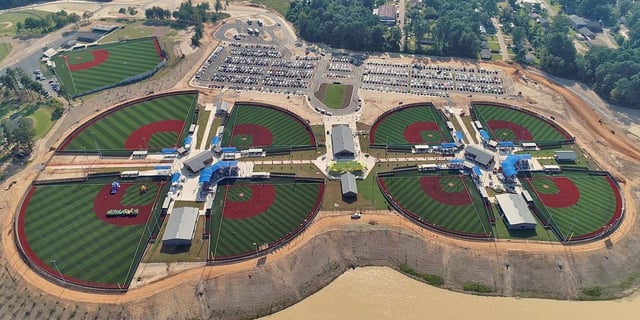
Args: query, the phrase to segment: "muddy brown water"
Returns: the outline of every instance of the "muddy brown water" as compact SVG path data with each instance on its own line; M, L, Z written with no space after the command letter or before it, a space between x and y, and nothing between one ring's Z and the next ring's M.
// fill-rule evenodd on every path
M341 319L365 320L378 319L489 319L493 320L512 319L524 320L541 319L578 319L582 320L615 318L616 319L640 319L640 295L636 294L622 300L589 302L579 301L564 301L537 299L524 299L500 297L487 297L458 293L430 286L412 279L392 269L384 267L367 267L347 271L328 286L295 305L278 313L260 319L267 320L286 320L301 319L318 320Z

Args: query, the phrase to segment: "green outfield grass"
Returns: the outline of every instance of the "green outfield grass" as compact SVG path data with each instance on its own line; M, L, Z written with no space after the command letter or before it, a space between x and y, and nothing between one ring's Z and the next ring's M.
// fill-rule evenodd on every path
M417 122L432 122L438 125L439 133L432 130L422 132L421 136L423 140L423 144L440 144L444 138L444 142L453 142L453 138L448 130L445 119L443 119L434 106L430 104L415 106L410 106L394 111L379 119L373 124L370 134L370 140L371 144L386 145L390 147L409 147L414 145L405 139L404 132L405 128Z
M435 224L450 230L469 234L488 235L492 232L487 217L479 192L475 187L470 177L466 176L449 174L444 172L425 174L414 171L381 178L394 201L401 206L424 220L428 224ZM420 183L421 178L429 175L441 177L440 184L445 192L455 192L465 190L472 200L472 204L464 205L449 205L432 198L424 192Z
M16 26L18 22L24 23L25 19L29 17L37 19L47 16L50 12L38 10L22 10L24 11L10 12L0 14L0 36L12 37L16 36L17 28Z
M87 181L36 186L30 201L24 204L26 208L24 220L24 233L31 251L48 267L59 272L69 281L71 278L100 285L126 287L132 278L154 227L150 221L156 221L160 210L154 210L147 224L124 226L118 226L106 223L97 217L93 207L98 192L106 185L110 185L112 181L117 180L123 183L145 184L148 188L148 193L140 195L137 187L130 187L122 200L123 204L134 206L151 204L166 194L168 184L162 185L161 180L141 179L126 181L119 179L110 179L102 178Z
M490 105L474 104L474 111L477 118L495 141L512 141L516 142L525 141L532 141L537 143L546 142L557 142L567 140L561 131L550 124L537 117L518 110L495 105ZM525 128L532 136L532 140L523 139L521 136L518 136L508 129L501 129L493 128L487 122L495 120L511 122Z
M245 198L249 199L251 191L247 186L255 183L237 180L233 181L228 180L219 185L212 210L210 228L211 232L210 241L210 256L216 259L253 253L265 244L272 244L305 223L305 220L312 211L316 203L322 196L323 184L311 182L294 182L290 180L280 182L271 180L263 184L268 185L273 185L275 189L275 198L271 206L259 215L243 219L230 219L222 216L225 196L229 201L242 199L238 194L243 193Z
M577 237L594 232L607 224L614 215L616 208L616 198L615 193L619 191L614 189L609 184L606 176L590 175L583 172L572 172L564 171L563 173L551 176L541 173L532 174L532 179L521 179L524 188L528 190L534 198L536 206L544 208L543 212L547 215L547 219L567 238ZM579 190L579 200L575 205L563 208L548 207L543 205L537 194L552 194L557 193L558 189L548 177L556 178L561 177L569 178Z
M173 147L177 144L181 143L192 120L198 94L182 94L177 96L161 97L132 105L116 111L90 124L86 127L81 127L74 138L75 131L68 139L72 140L63 142L59 150L64 151L82 151L93 152L124 151L127 138L134 131L145 125L164 120L179 120L185 122L180 136L174 132L159 132L152 135L150 140L145 142L147 144L146 149L152 151L158 151L163 148Z
M62 84L63 91L70 96L76 96L93 89L117 83L130 77L138 75L153 69L163 58L157 53L154 37L101 45L57 54L52 59L55 63L54 71ZM103 49L110 53L108 59L101 64L80 70L71 71L67 65L67 61L72 64L87 62L93 60L92 52Z
M11 45L6 43L0 43L0 61L1 61L8 55L11 50Z
M328 84L326 93L322 102L328 107L332 109L342 109L343 107L342 105L345 97L347 86L340 84Z
M233 108L229 117L226 122L222 141L222 146L234 146L242 149L251 148L250 143L259 137L243 135L244 140L238 139L230 139L235 126L240 125L257 125L267 128L271 133L273 138L271 144L267 146L257 146L271 150L287 150L298 147L313 146L314 144L310 136L311 128L292 116L282 111L267 107L248 105L236 105Z

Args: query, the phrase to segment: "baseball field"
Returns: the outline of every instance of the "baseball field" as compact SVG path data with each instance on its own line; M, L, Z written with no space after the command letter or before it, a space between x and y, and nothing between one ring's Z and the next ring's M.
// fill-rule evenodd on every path
M462 175L455 171L450 172L444 171L425 173L414 170L406 172L382 173L378 175L378 183L387 198L399 211L425 226L456 235L468 237L486 238L491 235L491 228L488 218L488 214L485 208L480 194L469 176Z
M416 104L394 109L381 115L374 123L371 128L369 136L371 146L387 146L393 148L410 148L414 145L420 145L424 144L433 145L438 145L444 142L453 142L453 139L446 125L446 121L443 117L432 104Z
M222 140L222 145L236 147L240 149L257 148L263 148L269 151L287 151L301 149L316 148L316 140L313 134L311 127L301 119L292 113L277 107L266 105L256 105L239 103L234 106L224 125L224 134Z
M39 269L62 281L84 286L107 289L123 289L128 287L149 240L159 230L158 219L160 211L156 204L167 191L166 177L129 179L122 179L115 176L108 178L97 178L81 181L34 185L28 192L18 216L17 227L17 236L22 250L29 261ZM120 183L120 187L116 193L112 194L112 184L115 180Z
M495 104L473 103L471 110L474 120L478 120L487 131L493 140L498 141L527 142L534 142L539 144L550 143L558 143L564 141L573 141L573 138L562 128L556 124L524 110L518 109L504 105Z
M52 60L55 64L54 71L61 82L63 91L70 96L79 96L93 90L118 83L132 77L140 75L155 68L165 57L157 38L152 37L87 47L88 48L62 52L54 56Z
M558 238L568 241L576 241L590 239L609 231L622 218L623 210L623 205L620 192L613 178L602 173L572 172L564 170L561 174L548 175L544 173L533 173L520 179L523 183L523 187L530 192L539 211L544 217L559 233Z
M210 247L209 260L227 260L249 255L281 245L292 238L310 222L319 209L323 196L325 184L323 180L305 180L289 178L284 180L273 179L262 181L236 180L224 180L218 186L209 224L210 236Z
M167 94L151 97L147 97L121 105L102 114L84 124L74 131L61 144L56 151L71 152L85 152L117 155L121 153L128 156L132 150L148 150L155 153L163 148L172 148L181 144L193 119L198 96L196 91L186 91Z

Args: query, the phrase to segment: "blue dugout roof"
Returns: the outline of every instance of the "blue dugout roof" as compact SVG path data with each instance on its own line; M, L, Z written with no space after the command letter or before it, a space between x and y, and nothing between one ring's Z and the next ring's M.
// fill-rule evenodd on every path
M472 168L472 169L475 175L480 176L482 176L482 172L480 168L477 165Z
M221 149L222 153L233 153L237 152L237 148L235 147L224 147L222 148Z
M464 139L464 135L463 132L459 131L456 131L455 133L457 138L460 140L463 140Z
M518 155L511 155L506 158L502 163L503 174L508 177L516 176L518 172L515 166L516 163L522 160L530 160L532 155L528 154L520 154Z
M177 153L177 149L175 148L163 148L161 151L162 154L172 154Z
M514 143L511 141L501 141L498 143L499 147L510 147L510 148L514 147Z
M214 136L211 142L212 145L218 145L221 141L221 140L219 136Z
M237 167L238 161L219 161L214 164L202 170L200 174L199 182L202 183L206 182L210 182L212 175L217 171L223 168L236 167Z
M479 129L480 136L481 134L482 139L488 140L492 139L491 138L489 134L486 130L482 129L480 131Z
M175 172L172 176L171 182L174 183L180 182L179 181L181 174L179 172Z
M456 164L462 164L464 161L464 159L449 159L449 163Z
M188 135L184 140L184 145L188 145L192 144L193 138L193 136L192 135Z
M444 148L455 148L458 146L454 143L441 143L441 147Z

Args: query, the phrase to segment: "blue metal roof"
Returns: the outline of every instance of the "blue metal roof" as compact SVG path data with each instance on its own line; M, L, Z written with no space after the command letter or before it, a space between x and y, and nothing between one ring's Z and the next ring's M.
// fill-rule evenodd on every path
M166 170L171 169L171 166L169 165L159 165L154 167L155 170Z
M487 131L483 129L481 129L480 131L479 129L480 136L481 134L482 139L488 140L492 138L491 137Z
M179 181L181 174L179 172L175 172L172 176L171 182L174 183L180 182Z
M175 148L163 148L161 151L162 154L173 154L177 153L177 149Z
M464 139L464 135L463 132L459 131L454 132L456 133L456 137L460 140L463 140Z
M441 147L444 148L455 148L457 147L455 143L441 143Z
M506 158L502 163L503 174L508 177L511 177L517 175L517 169L515 168L515 164L520 161L523 160L528 160L532 159L530 154L519 154L517 155L511 155Z
M188 145L192 144L193 138L193 136L192 135L188 135L184 140L184 145Z
M236 167L237 167L238 161L219 161L214 164L202 170L200 174L199 182L201 183L206 182L210 182L211 178L215 172L223 168Z
M449 159L449 163L456 164L460 164L464 162L464 159Z
M211 142L212 145L217 145L219 144L221 140L219 136L214 136Z
M514 143L511 141L501 141L498 143L500 147L514 147Z
M474 174L476 174L478 176L482 176L482 172L480 168L476 165L477 166L474 166L472 170L473 170Z
M237 152L237 148L235 147L225 147L221 148L222 152L225 153L233 153Z

